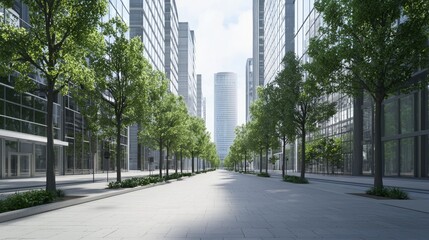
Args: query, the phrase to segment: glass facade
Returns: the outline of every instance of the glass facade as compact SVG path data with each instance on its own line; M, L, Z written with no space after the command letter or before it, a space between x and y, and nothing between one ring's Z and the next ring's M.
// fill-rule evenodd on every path
M169 91L178 96L178 42L179 26L179 22L176 3L175 0L165 0L165 70L167 78L170 80Z
M252 102L254 98L253 95L254 91L253 78L254 73L253 70L253 60L252 58L248 58L246 62L246 68L245 72L246 80L246 122L248 122L251 120L250 113L250 107Z
M265 1L264 10L264 85L274 80L277 74L282 68L282 60L286 53L290 51L294 51L294 0L285 0L283 1Z
M237 77L236 73L223 72L221 73L216 73L214 77L214 139L218 154L221 160L221 167L223 164L223 160L227 155L235 137L235 128L237 125Z
M179 25L179 73L178 92L180 96L183 96L188 110L188 113L192 116L197 116L197 84L195 58L195 44L196 44L194 32L193 30L190 30L189 23L185 22L180 22Z
M382 149L384 172L384 176L423 177L429 177L429 151L428 147L429 139L429 103L428 88L404 95L394 96L384 101L382 113ZM343 161L342 168L336 171L343 174L370 175L374 173L373 125L374 117L374 104L371 97L365 93L360 104L340 92L329 96L322 97L321 100L337 102L337 113L327 122L319 124L320 130L315 136L340 137L343 143ZM307 50L310 38L316 36L317 32L323 21L319 14L313 8L315 0L295 1L295 53L302 62L311 61L307 54ZM362 154L353 151L353 141L358 141L362 143ZM428 73L428 69L419 69L413 78L424 78ZM310 170L314 172L324 172L323 166L311 166ZM297 152L292 157L299 167ZM270 37L269 29L265 28L265 35ZM356 123L362 127L354 129ZM310 141L314 137L308 136ZM352 169L358 165L359 169ZM358 116L353 115L358 112Z
M0 178L7 178L45 176L46 170L46 160L47 156L46 143L46 124L47 104L45 95L38 92L30 92L20 93L14 90L14 75L0 78ZM53 116L55 165L56 174L75 174L88 173L94 170L104 170L100 155L100 149L101 142L96 139L90 144L90 133L85 127L85 121L79 111L78 107L70 96L60 96L54 100ZM0 8L0 15L5 16L2 20L14 25L29 28L29 17L28 8L20 1L15 1L11 10ZM124 22L128 23L129 17L129 0L110 0L108 12L103 18L103 22L115 16L120 16ZM128 170L127 153L127 139L125 131L122 142L123 153L123 168ZM44 85L45 81L35 73L32 77L37 85ZM92 157L90 152L95 152ZM111 164L113 170L115 165ZM115 161L114 156L111 161Z

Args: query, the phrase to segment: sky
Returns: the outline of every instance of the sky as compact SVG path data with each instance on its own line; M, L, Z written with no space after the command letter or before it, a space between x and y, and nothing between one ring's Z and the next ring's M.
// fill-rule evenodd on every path
M194 30L196 42L196 74L202 74L203 90L203 95L206 99L207 118L206 123L207 130L211 131L212 141L214 134L214 74L218 72L235 72L237 75L237 99L238 125L244 124L245 120L245 68L246 60L252 57L252 1L248 0L176 0L180 22L189 22L191 30Z

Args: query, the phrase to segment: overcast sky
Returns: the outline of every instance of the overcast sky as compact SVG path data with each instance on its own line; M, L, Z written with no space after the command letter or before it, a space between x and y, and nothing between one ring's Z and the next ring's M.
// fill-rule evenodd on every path
M212 140L214 135L214 74L218 72L236 72L238 79L237 90L238 110L238 123L239 125L245 122L245 66L247 58L252 57L252 1L248 0L176 0L180 22L189 22L191 30L195 30L196 46L196 68L197 74L202 74L203 88L203 94L207 101L207 128L212 134Z

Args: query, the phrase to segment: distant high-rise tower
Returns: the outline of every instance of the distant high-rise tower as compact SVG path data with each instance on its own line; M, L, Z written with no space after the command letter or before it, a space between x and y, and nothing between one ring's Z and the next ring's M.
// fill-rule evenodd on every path
M165 0L165 67L166 77L170 80L169 85L169 91L178 96L178 44L179 24L177 8L175 0Z
M130 37L139 36L144 44L144 55L155 70L165 71L164 62L165 54L165 32L164 28L165 22L165 12L164 14L165 4L164 0L130 0Z
M246 73L245 71L246 79L246 122L249 122L251 118L250 113L250 108L251 104L254 100L253 96L254 92L253 77L253 60L252 58L248 58L246 62Z
M194 31L189 29L189 23L185 22L179 22L179 80L178 89L179 95L183 96L188 110L188 113L193 116L197 116L197 85L195 69L195 38Z
M290 51L294 51L294 39L295 35L294 30L294 17L295 15L294 0L285 0L281 1L265 1L264 10L264 60L264 74L263 72L264 85L273 81L278 73L283 69L282 60L286 53Z
M219 156L221 160L221 166L223 166L223 161L227 155L235 137L235 128L237 125L237 76L235 73L227 72L222 72L214 74L214 138Z
M205 123L207 123L207 116L206 101L206 97L204 97L202 103L202 118L203 118Z
M257 86L264 86L264 4L265 0L253 0L253 61L254 69L253 67L254 76L253 74L254 80L253 85L254 87L253 92L253 96L255 100L257 97Z
M202 76L201 74L197 74L197 116L201 118L203 118L202 111L203 98L202 93Z
M130 15L129 19L130 25L130 38L138 36L144 44L144 55L154 69L161 71L165 71L165 10L165 0L129 0L130 10ZM134 125L129 127L129 169L134 170L147 168L148 164L144 162L143 153L148 153L148 151L144 151L142 145L138 143L138 137L139 125Z

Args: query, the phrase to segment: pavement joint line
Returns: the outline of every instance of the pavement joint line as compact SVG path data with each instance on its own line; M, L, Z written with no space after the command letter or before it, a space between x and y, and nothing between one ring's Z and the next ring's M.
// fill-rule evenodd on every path
M425 214L429 214L429 212L424 211L420 210L418 210L410 208L399 206L386 203L381 203L384 205L388 206L402 209L407 210L408 210L421 213Z
M133 188L126 188L114 190L112 192L104 193L93 196L89 196L62 201L45 204L35 206L2 213L0 213L0 223L9 221L34 215L51 211L73 206L90 202L100 200L106 198L112 197L145 189L167 184L178 180L176 179L172 179L167 181ZM186 178L181 180L189 178L189 177Z

